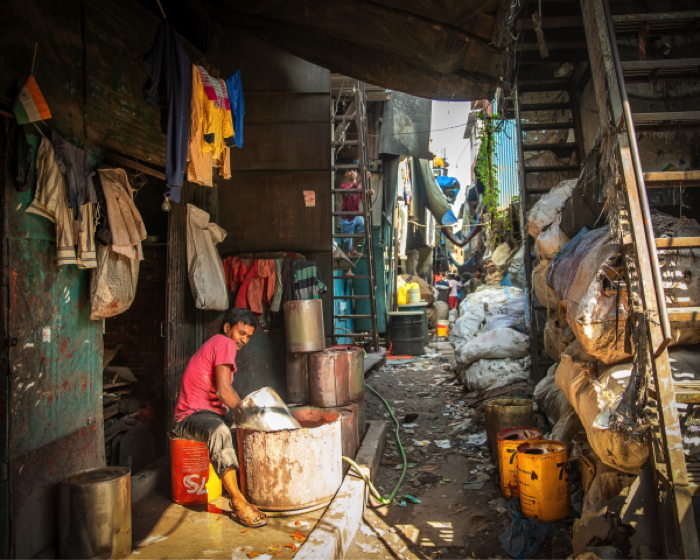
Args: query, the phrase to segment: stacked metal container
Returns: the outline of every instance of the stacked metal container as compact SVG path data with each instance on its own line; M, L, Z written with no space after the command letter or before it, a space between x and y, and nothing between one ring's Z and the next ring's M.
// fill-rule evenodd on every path
M284 307L287 336L287 377L288 403L290 407L310 407L333 410L341 415L343 455L351 458L355 457L365 430L364 405L364 352L362 348L350 345L325 348L321 300L285 302Z

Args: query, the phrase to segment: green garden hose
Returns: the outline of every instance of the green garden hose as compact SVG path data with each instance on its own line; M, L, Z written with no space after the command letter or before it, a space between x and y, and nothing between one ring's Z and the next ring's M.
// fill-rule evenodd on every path
M395 425L395 437L401 454L403 465L402 471L399 480L397 484L388 498L382 497L376 489L369 478L361 471L359 466L350 458L343 456L342 459L351 465L368 486L371 492L379 502L385 505L390 504L396 495L404 480L407 468L407 461L404 449L401 443L399 435L400 425L387 401L368 384L363 385L378 398L382 401L389 413Z

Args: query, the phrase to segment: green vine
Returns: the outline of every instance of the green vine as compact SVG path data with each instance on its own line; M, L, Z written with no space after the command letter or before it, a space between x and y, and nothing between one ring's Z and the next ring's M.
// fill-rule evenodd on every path
M488 115L481 112L476 116L480 124L478 127L479 151L477 157L476 172L482 182L485 186L485 191L482 199L484 203L484 209L485 213L493 214L497 211L500 191L498 187L497 166L493 163L497 145L497 135L502 127L503 120L498 114Z

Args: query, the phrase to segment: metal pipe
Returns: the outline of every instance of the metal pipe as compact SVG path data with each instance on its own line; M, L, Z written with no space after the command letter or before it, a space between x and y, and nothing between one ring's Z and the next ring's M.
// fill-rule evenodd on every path
M657 251L643 172L636 139L636 132L632 117L631 109L624 82L624 76L622 70L610 8L608 0L603 1L612 55L622 103L624 116L629 138L637 187L642 209L645 233L647 238L647 246L651 262L657 300L657 306L663 337L661 344L653 353L655 357L661 354L672 341L670 322L667 310Z

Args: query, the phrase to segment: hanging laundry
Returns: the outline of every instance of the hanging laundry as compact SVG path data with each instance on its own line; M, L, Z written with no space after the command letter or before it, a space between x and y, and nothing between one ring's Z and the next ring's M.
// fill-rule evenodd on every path
M319 299L319 295L326 292L327 288L323 282L320 273L314 261L294 261L292 269L293 273L294 289L296 299L300 300Z
M97 202L93 179L95 173L90 160L89 154L83 150L69 143L53 130L51 139L55 152L55 159L56 163L66 179L69 206L73 211L74 218L78 221L82 221L80 207L88 202L93 203Z
M229 309L229 301L223 264L215 245L221 242L226 238L227 232L217 225L208 221L211 215L191 204L187 204L187 254L189 282L195 301L196 307L200 309L225 310Z
M30 75L27 81L20 91L16 100L13 106L13 110L18 125L22 125L51 118L51 114L48 106L33 75Z
M31 148L27 140L23 127L19 125L14 121L10 120L7 129L5 142L6 150L6 159L10 169L10 173L15 185L16 190L22 192L29 190L30 182L31 152Z
M234 134L227 91L223 80L213 78L200 66L196 66L202 82L203 89L202 108L202 117L204 148L204 153L211 152L214 161L221 159L225 154L225 150L234 145Z
M192 88L190 122L187 177L188 181L211 187L213 186L212 169L213 165L211 152L204 153L203 122L203 109L202 105L204 99L202 82L199 72L193 69L192 76Z
M125 170L117 168L100 168L98 171L106 202L106 207L110 228L112 240L111 248L114 252L136 260L143 260L143 256L141 242L146 239L147 233L139 212L133 201L133 190L130 184Z
M99 246L97 269L91 275L90 299L91 305L90 320L97 320L115 316L129 309L134 300L137 288L139 269L139 261L114 252L107 246Z
M225 82L229 100L233 127L235 134L234 139L237 147L242 149L243 139L243 119L245 111L244 100L241 77L240 70L238 70L229 78Z
M97 265L94 238L94 206L91 202L79 207L80 223L74 220L68 204L67 182L57 163L55 151L52 144L47 138L43 138L39 146L36 163L37 167L37 187L35 197L26 212L41 216L56 224L57 266L75 264L82 268L93 268ZM78 249L76 254L76 244Z
M246 308L259 315L263 313L263 301L268 307L272 304L275 288L276 277L275 260L271 259L259 259L255 260L229 256L224 259L224 267L227 285L230 291L237 295L233 307Z
M95 178L95 190L96 190L98 214L96 221L96 229L95 238L98 243L103 246L108 246L112 245L112 237L107 212L107 204L101 182L99 172Z
M192 91L192 63L179 42L176 31L168 19L164 19L159 26L151 49L146 56L143 63L148 79L143 87L144 101L159 108L161 112L161 127L166 136L166 165L167 197L177 203L180 199L180 192L187 168L187 156L190 128L190 115Z
M281 259L275 259L275 275L274 290L271 305L271 311L275 313L280 311L284 289L282 278L283 271L283 267L285 259L279 258Z

